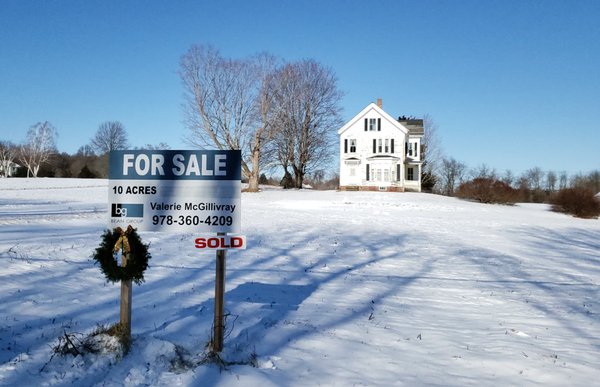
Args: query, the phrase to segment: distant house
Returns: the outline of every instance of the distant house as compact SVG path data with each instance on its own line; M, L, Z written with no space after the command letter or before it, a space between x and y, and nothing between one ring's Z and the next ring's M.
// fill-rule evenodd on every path
M0 160L0 177L10 177L16 174L18 169L18 168L22 167L20 165L13 162L9 160Z
M340 190L347 190L416 191L421 192L421 171L422 163L421 146L424 129L422 119L395 119L382 109L382 102L380 98L376 103L371 103L338 130L340 141Z

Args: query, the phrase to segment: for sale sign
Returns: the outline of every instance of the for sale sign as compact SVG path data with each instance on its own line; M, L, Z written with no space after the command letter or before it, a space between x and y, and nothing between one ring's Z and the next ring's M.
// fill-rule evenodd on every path
M141 231L152 231L210 233L240 233L241 227L241 151L208 151L172 150L138 151L123 150L109 152L109 228L132 226Z

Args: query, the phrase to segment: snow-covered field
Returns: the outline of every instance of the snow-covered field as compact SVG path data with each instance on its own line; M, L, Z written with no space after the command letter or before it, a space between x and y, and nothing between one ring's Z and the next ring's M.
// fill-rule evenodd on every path
M194 248L194 235L142 233L152 255L145 283L133 287L133 343L130 353L122 358L110 353L60 356L51 350L65 333L90 334L99 324L108 325L119 321L119 285L107 283L92 258L106 224L107 180L0 179L0 386L75 385L79 386L162 385L204 386L221 385L253 386L528 385L592 385L600 380L600 220L581 220L548 211L546 205L487 206L428 194L292 191L266 189L258 194L242 194L243 234L247 235L248 250L227 253L226 309L230 314L223 358L233 363L254 361L254 365L233 365L221 372L215 364L200 364L211 333L214 290L214 252L202 252Z

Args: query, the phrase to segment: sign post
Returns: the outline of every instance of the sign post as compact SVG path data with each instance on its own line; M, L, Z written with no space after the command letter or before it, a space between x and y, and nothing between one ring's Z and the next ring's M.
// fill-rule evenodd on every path
M212 347L215 352L221 352L223 348L224 331L225 327L224 316L224 299L225 277L226 254L226 250L220 249L216 251L216 265L215 288L214 326L214 330ZM220 236L226 235L224 233L217 234Z
M128 338L131 336L131 329L132 297L132 280L130 279L128 280L121 280L121 288L120 311L120 324L125 333ZM127 264L128 255L123 251L122 261L122 265L124 268Z
M195 243L197 248L216 249L215 308L214 320L213 351L218 352L223 350L225 272L226 248L245 248L244 236L228 237L227 233L239 234L241 227L241 152L237 150L220 151L158 150L149 151L123 150L109 152L109 228L132 226L140 231L185 232L217 234L217 237L196 238ZM122 282L121 313L121 323L131 324L131 281L128 288ZM126 266L126 256L122 264Z

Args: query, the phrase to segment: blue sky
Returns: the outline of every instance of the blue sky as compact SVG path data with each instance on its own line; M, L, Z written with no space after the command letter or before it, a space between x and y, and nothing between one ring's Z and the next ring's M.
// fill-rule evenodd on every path
M124 124L133 145L168 143L173 149L189 147L182 141L188 132L182 121L182 88L177 74L179 59L192 44L212 44L228 57L244 57L264 50L289 61L311 57L334 70L345 95L342 102L344 120L349 120L370 102L382 97L384 110L393 115L429 116L436 122L444 153L473 167L484 163L501 171L510 169L517 174L536 165L545 170L587 172L600 167L600 1L297 1L142 1L0 0L0 140L22 142L29 127L39 121L49 120L58 130L58 150L71 153L88 143L102 121L119 120Z

